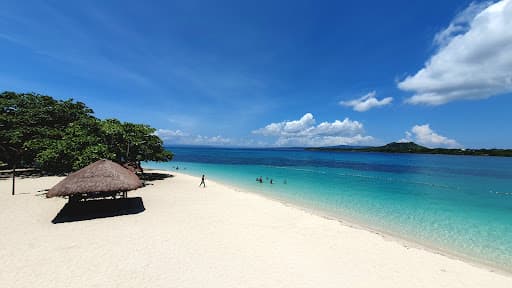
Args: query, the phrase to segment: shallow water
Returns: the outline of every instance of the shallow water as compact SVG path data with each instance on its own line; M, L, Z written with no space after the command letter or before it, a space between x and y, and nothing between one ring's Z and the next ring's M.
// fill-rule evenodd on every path
M168 163L145 162L145 167L172 170L178 165L180 172L198 176L205 173L208 178L301 206L324 212L332 216L343 218L417 242L508 270L512 270L512 158L434 155L367 153L348 152L344 153L306 151L299 149L232 149L210 148L170 148L176 159ZM260 176L264 179L263 185L255 181ZM269 185L270 178L275 182Z

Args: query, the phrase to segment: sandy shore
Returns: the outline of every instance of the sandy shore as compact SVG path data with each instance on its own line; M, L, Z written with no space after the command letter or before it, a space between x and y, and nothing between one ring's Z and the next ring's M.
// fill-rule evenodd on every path
M512 287L512 277L422 249L410 247L363 229L354 228L251 193L242 193L208 180L206 189L198 188L200 179L182 174L173 173L174 177L152 181L151 185L129 193L129 197L141 197L145 211L134 214L55 224L51 222L66 203L65 199L47 199L37 191L50 188L62 178L56 177L29 178L17 180L17 196L10 196L10 180L0 180L0 256L3 265L0 271L0 287Z

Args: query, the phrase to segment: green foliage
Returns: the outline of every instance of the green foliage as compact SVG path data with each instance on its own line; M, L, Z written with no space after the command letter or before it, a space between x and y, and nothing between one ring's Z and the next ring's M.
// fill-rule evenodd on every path
M11 152L1 155L3 161L10 163L17 161L28 164L33 161L34 157L42 150L33 148L43 148L43 142L54 139L60 139L63 135L63 131L68 124L85 118L93 119L92 115L93 111L80 102L73 102L73 100L62 101L58 101L49 96L45 96L31 93L25 93L19 94L12 92L5 92L0 95L0 127L2 132L0 134L0 145L10 148ZM42 143L33 143L38 141Z
M399 153L424 153L429 151L430 149L426 147L417 144L413 142L394 142L378 147L373 147L363 148L362 150L369 152L378 152Z
M393 142L386 145L377 147L353 148L335 148L331 147L309 148L305 150L344 152L372 152L395 153L405 153L428 154L462 155L475 156L489 156L512 157L512 149L455 149L437 148L431 149L417 144L413 142L400 143L396 142Z
M171 161L173 154L163 149L163 143L160 138L154 135L155 129L143 124L123 123L115 119L110 119L102 121L93 116L93 111L82 102L75 102L71 99L66 101L56 100L51 97L30 93L19 94L12 92L0 93L0 161L11 164L18 163L27 166L36 166L49 173L63 173L79 169L99 159L105 158L120 162L138 162L147 160L158 161Z
M37 140L30 141L27 146L33 147L35 151L40 151L36 155L35 162L42 170L54 173L61 173L76 170L82 168L95 161L103 158L112 159L112 153L109 153L107 147L102 141L100 125L99 120L92 118L84 118L69 124L62 132L62 137L55 139L45 139L45 141Z
M119 162L161 161L170 161L174 155L164 149L162 140L154 134L156 130L147 125L142 124L122 123L116 119L108 119L103 121L102 122L102 131L109 151L111 151L115 160Z

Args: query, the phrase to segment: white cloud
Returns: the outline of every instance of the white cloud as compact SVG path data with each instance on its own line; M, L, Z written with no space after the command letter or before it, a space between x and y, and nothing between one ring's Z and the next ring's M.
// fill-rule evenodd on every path
M252 133L267 136L271 136L278 137L274 145L281 146L324 146L347 145L351 145L367 143L374 139L370 136L364 136L364 128L362 123L345 118L343 121L337 120L333 122L323 122L317 125L313 115L307 112L301 119L297 120L272 123L262 128L253 131Z
M348 101L340 101L339 104L344 106L353 107L353 110L360 112L364 112L371 109L375 107L379 107L387 105L391 103L393 99L392 97L388 97L381 99L383 100L379 100L375 97L376 95L376 91L373 91L357 99L352 100Z
M450 148L456 148L461 146L458 142L454 140L438 134L430 128L429 124L422 125L416 125L412 127L411 131L405 131L406 137L397 142L415 142L422 145L433 148L445 147Z
M283 130L287 133L295 133L309 129L309 128L315 124L315 120L312 114L311 113L307 113L299 120L292 121L286 122L282 122L283 126Z
M363 136L359 134L351 137L335 136L330 136L298 137L280 137L276 142L276 146L300 146L319 147L326 146L349 145L356 145L365 144L373 141L373 137L369 136Z
M412 142L415 140L413 139L412 138L412 133L408 131L405 132L406 136L406 137L399 140L396 142L401 143Z
M336 120L332 123L328 122L323 122L309 131L308 132L309 134L316 135L332 136L341 135L346 135L353 136L364 132L363 124L357 121L353 121L346 117L343 121Z
M217 136L212 136L192 135L184 132L180 130L176 130L158 129L154 134L158 136L166 143L175 144L198 145L227 145L234 144L234 141L232 139L223 137L219 135Z
M292 121L285 121L277 123L272 123L264 127L257 130L253 131L253 133L262 135L267 136L278 136L283 134L287 134L292 135L296 133L307 130L312 127L315 123L315 119L311 113L306 113L301 119Z
M220 135L211 137L199 135L198 135L193 139L192 143L188 143L186 144L206 145L227 145L232 144L232 140L229 138L225 138L221 136Z
M170 139L187 136L189 135L180 130L171 130L163 129L159 129L154 133L158 136L163 140L172 140Z
M413 76L409 76L398 84L399 89L416 93L405 101L412 104L420 104L439 105L456 100L483 99L493 96L512 92L512 0L503 0L491 5L485 4L472 4L457 16L447 28L437 34L434 41L439 47L438 51L429 59L425 66Z
M473 2L465 9L456 16L448 26L448 27L441 31L436 34L434 38L434 43L441 47L446 46L456 36L465 33L469 30L471 21L481 12L493 3L489 1L479 3Z

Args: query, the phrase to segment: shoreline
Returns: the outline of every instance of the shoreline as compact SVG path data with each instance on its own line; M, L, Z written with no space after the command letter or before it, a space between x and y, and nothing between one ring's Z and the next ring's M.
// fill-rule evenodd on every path
M337 287L405 287L409 288L432 287L511 287L512 277L462 260L445 256L380 233L345 221L341 221L262 195L209 179L206 188L199 188L200 177L158 169L150 169L154 173L164 173L172 177L156 176L144 187L128 192L128 198L139 202L144 206L141 212L78 220L53 224L51 220L65 210L67 200L62 198L47 198L38 191L52 187L64 177L21 178L17 183L17 196L7 194L10 181L0 180L0 206L0 229L10 232L0 239L0 256L4 261L4 268L0 276L0 287L104 287Z
M236 192L259 196L267 200L276 202L288 207L302 211L311 215L321 217L327 220L338 222L339 224L350 228L357 229L372 233L381 237L387 241L393 241L401 245L407 249L413 248L418 249L454 260L466 263L478 268L486 270L493 273L497 273L508 277L512 277L512 268L508 269L492 263L487 262L482 260L445 249L424 243L416 239L409 238L405 235L401 235L380 229L353 219L345 216L335 215L331 213L293 203L284 199L280 199L267 195L261 194L256 191L240 187L233 184L222 181L208 180L208 182L212 182L227 187ZM159 171L168 173L193 177L200 181L200 177L180 171L178 172L163 169L145 168L144 171Z

